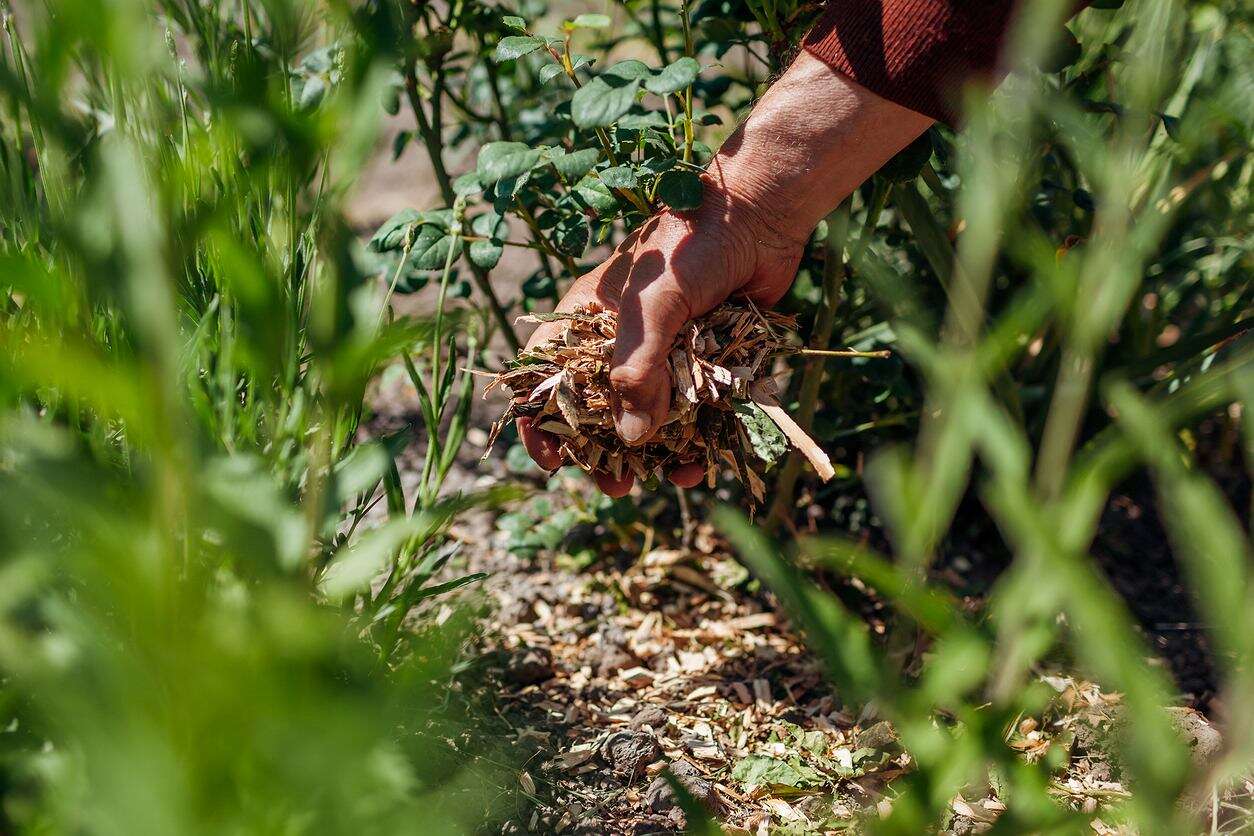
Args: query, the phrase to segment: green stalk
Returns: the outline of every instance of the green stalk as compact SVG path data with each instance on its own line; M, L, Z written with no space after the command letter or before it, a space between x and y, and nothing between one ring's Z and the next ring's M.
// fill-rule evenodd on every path
M830 342L834 330L841 289L846 273L843 251L847 240L850 217L850 203L847 199L827 217L828 233L825 243L825 258L823 274L823 301L810 341L817 349L824 349ZM803 457L794 449L789 455L776 481L775 498L767 515L766 524L770 530L791 520L794 491L801 472ZM798 425L808 432L812 425L817 408L818 395L824 378L825 366L820 358L812 357L805 362L798 398L798 407L794 417Z
M692 115L692 104L693 100L692 85L690 84L685 89L683 96L684 120L684 132L685 140L683 158L685 163L691 163L694 138L694 133ZM685 47L685 56L693 57L694 49L690 21L689 5L688 0L682 0L681 7L681 17Z
M456 198L443 158L443 142L438 129L440 123L429 120L421 102L414 60L409 60L403 74L407 99L413 112L445 205L453 206ZM476 287L487 301L490 310L511 349L516 352L521 348L521 344L507 313L491 285L487 272L473 262L467 259ZM441 92L438 88L433 94L433 114L439 114L434 108L434 103L440 100ZM437 76L437 86L442 85L443 77L442 73Z

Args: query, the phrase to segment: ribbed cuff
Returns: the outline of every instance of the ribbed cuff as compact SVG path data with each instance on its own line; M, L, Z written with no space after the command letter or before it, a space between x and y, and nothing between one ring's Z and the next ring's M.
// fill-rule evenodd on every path
M1008 26L1014 4L1009 0L831 0L826 10L802 43L806 50L846 76L880 96L915 111L950 124L956 123L963 85L972 80L995 81L1000 46Z

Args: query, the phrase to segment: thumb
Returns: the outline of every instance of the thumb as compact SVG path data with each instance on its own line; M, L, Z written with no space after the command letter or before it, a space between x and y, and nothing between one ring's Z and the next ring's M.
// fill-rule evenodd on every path
M615 412L617 433L629 444L639 444L649 440L666 419L671 404L671 376L668 363L669 353L679 330L690 319L691 305L670 271L635 269L625 285L619 303L618 327L611 365L610 381L618 400Z

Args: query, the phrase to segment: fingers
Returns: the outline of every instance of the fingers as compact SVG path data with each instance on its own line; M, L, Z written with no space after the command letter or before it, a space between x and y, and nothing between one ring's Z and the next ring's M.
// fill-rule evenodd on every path
M519 437L531 458L544 470L551 471L561 466L562 460L559 441L554 435L540 430L533 425L533 419L529 417L521 417L516 420Z
M669 474L669 481L681 488L691 488L700 484L705 477L706 473L705 467L697 463L692 463L679 466Z
M616 479L609 473L598 471L592 474L593 479L599 489L608 496L615 499L625 496L630 492L634 482L634 478L630 473L626 474L620 479Z
M671 377L668 365L669 352L679 331L691 314L690 303L660 256L654 251L637 259L620 298L618 324L614 352L611 362L610 381L617 399L615 421L618 433L628 445L640 444L649 440L666 419L671 404Z
M620 479L616 479L610 474L600 471L592 473L592 477L598 488L607 495L616 499L628 495L634 483L634 477L630 474L626 474ZM705 476L705 468L699 464L693 463L679 466L669 474L668 478L675 486L683 488L692 488L699 484Z

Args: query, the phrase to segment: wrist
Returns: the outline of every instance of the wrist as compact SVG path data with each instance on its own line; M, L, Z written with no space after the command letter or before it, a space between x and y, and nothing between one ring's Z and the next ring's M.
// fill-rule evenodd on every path
M707 176L707 190L758 217L775 237L804 243L818 222L889 159L929 127L932 119L880 98L804 51L754 108L748 119L729 137L712 161Z

